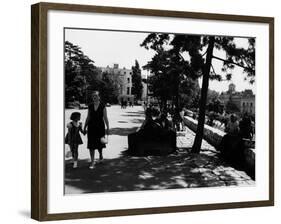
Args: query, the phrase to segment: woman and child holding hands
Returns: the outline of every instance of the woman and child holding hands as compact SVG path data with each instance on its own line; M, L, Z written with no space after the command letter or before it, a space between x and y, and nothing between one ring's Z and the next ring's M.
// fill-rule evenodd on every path
M91 169L93 169L95 165L95 150L98 150L99 156L100 161L104 160L103 159L102 149L106 147L107 140L105 136L109 134L109 124L107 115L107 111L105 106L100 100L100 96L98 91L93 91L92 98L93 102L89 104L87 117L83 129L82 126L82 122L79 122L81 118L81 114L78 112L73 112L70 117L71 122L67 123L68 132L66 136L65 143L69 145L72 153L73 161L73 168L78 168L78 148L80 144L83 144L80 134L80 132L85 135L87 134L87 147L90 151L91 163L89 167Z

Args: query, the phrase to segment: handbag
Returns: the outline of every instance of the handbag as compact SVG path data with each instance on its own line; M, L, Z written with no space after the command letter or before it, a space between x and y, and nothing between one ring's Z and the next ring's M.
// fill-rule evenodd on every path
M102 137L101 136L100 140L102 144L108 144L108 135L106 135Z

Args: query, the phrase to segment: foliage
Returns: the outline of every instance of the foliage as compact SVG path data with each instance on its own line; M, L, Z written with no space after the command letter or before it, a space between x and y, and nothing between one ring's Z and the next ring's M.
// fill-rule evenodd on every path
M87 103L87 91L91 86L92 88L99 85L99 76L100 72L94 65L94 61L84 54L79 46L75 45L68 41L66 41L65 44L65 100L66 106L69 102L78 101L81 103Z
M135 60L135 64L136 65L132 66L132 94L135 95L135 99L138 100L140 100L142 96L142 89L143 91L142 81L141 70L139 64L137 60Z
M167 100L172 100L174 105L178 108L180 104L191 104L192 89L193 91L196 87L196 82L189 77L188 78L189 70L189 63L183 59L181 55L177 51L173 50L166 49L163 45L168 43L169 35L161 34L163 35L151 34L144 41L141 45L148 49L149 47L157 52L152 59L144 67L144 69L150 70L151 74L152 74L149 79L149 87L154 96L160 99L160 100L165 107ZM156 39L149 39L154 38Z

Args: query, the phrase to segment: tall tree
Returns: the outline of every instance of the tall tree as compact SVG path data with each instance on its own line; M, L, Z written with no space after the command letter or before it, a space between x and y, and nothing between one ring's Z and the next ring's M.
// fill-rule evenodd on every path
M112 103L114 104L118 102L119 88L119 82L116 81L115 76L116 78L115 74L106 72L105 71L102 75L102 80L99 87L103 101L108 103Z
M197 153L200 152L203 136L205 120L206 105L209 82L209 78L211 65L212 61L212 55L214 47L214 43L215 43L214 37L210 37L208 46L207 48L207 52L206 61L203 67L203 78L201 92L201 96L199 104L199 116L198 121L197 130L195 138L192 149L192 151Z
M222 79L222 75L216 73L212 64L212 59L220 60L224 63L221 69L224 72L228 72L226 76L227 79L230 80L232 76L232 70L236 66L241 67L246 75L245 79L248 79L251 84L255 81L255 38L248 38L248 47L246 48L237 47L235 41L233 37L210 36L206 36L202 38L202 45L207 47L206 55L206 59L202 69L203 71L203 79L201 91L201 96L199 110L199 114L198 125L195 140L192 148L192 152L198 153L200 152L203 136L205 119L206 101L208 90L209 79L215 79L221 81ZM222 58L215 55L214 49L225 52L225 58Z
M137 60L135 60L135 64L136 65L132 66L132 93L138 101L139 100L141 99L143 87L142 82L141 70L139 64Z

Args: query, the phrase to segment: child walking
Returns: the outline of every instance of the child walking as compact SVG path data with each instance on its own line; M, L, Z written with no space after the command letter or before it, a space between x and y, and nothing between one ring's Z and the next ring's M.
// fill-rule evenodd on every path
M80 135L80 132L84 134L83 130L82 129L82 122L79 122L81 117L81 114L78 112L73 112L70 117L71 122L70 122L67 124L68 132L65 139L65 143L69 145L72 154L73 162L73 168L77 168L78 166L78 148L80 144L83 144L83 142Z

